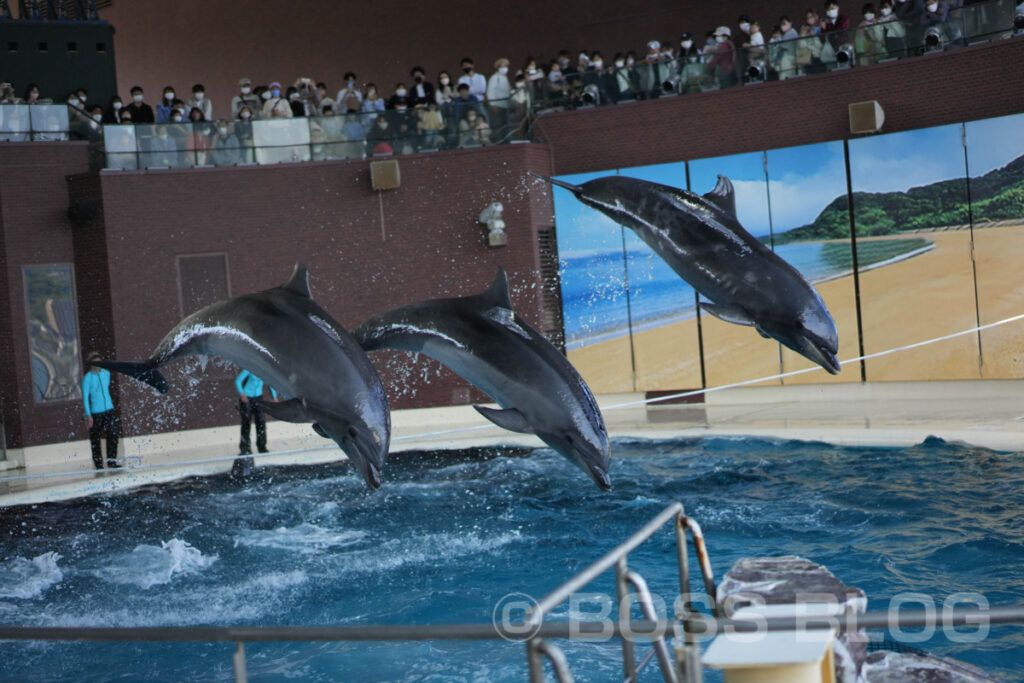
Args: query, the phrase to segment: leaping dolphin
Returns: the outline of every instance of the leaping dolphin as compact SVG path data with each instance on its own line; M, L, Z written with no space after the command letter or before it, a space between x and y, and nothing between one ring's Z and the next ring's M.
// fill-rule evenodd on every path
M310 292L307 267L297 264L289 281L282 286L212 304L186 317L163 338L147 361L135 362L108 360L91 364L129 375L165 393L170 387L158 368L185 356L216 355L250 370L290 400L264 404L267 413L284 421L311 422L316 433L334 440L353 462L371 489L378 489L390 442L390 415L385 391L365 352L330 315L315 303Z
M839 373L837 328L829 312L817 292L797 270L745 230L737 219L733 184L720 174L715 188L703 196L661 184L622 176L600 177L577 186L533 173L538 177L570 191L576 198L632 230L662 258L678 275L712 303L700 303L703 309L725 321L753 327L763 336L772 338L820 365L833 375Z
M493 283L482 295L432 300L408 305L371 317L352 333L365 350L396 349L422 353L442 363L495 400L503 410L474 406L485 418L510 431L533 434L588 473L600 488L609 489L610 446L603 419L593 396L586 384L566 358L547 340L516 315L511 304L506 273L500 268Z

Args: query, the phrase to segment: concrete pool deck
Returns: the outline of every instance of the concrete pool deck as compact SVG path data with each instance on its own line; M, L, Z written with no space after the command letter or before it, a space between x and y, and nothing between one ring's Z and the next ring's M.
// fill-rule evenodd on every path
M667 438L725 436L767 437L863 446L909 446L932 436L1001 451L1024 451L1024 380L984 380L804 385L737 388L705 394L701 403L641 404L643 394L616 394L597 397L611 437ZM237 449L238 427L227 427L124 438L120 455L127 463L121 470L94 471L87 440L8 451L8 461L0 461L0 507L56 501L229 471ZM487 423L471 406L393 411L392 454L415 449L450 449L502 445L536 447L544 446L537 437L509 432ZM344 454L332 443L313 434L309 426L272 422L268 426L271 453L256 458L256 466L323 463L344 460Z

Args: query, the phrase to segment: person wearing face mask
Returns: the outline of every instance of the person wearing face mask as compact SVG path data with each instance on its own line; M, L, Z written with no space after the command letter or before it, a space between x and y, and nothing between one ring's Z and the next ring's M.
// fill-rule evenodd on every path
M23 99L26 104L51 104L53 103L52 99L41 97L39 86L35 83L29 83L26 87Z
M422 67L414 66L410 72L413 83L409 94L413 108L424 108L429 104L435 102L433 84L426 79L425 72Z
M210 141L209 148L209 162L216 166L226 166L239 163L241 159L238 139L232 130L228 121L221 120L217 122L215 131Z
M545 73L534 57L528 56L524 62L522 72L526 79L527 87L530 91L531 99L535 101L544 99L545 81Z
M237 138L239 145L239 152L240 160L236 163L252 163L255 158L254 142L252 132L252 121L257 118L254 110L247 105L243 105L239 112L233 125L233 135Z
M284 94L287 101L293 117L306 117L307 111L298 88L294 86L289 86Z
M206 97L205 88L202 84L196 83L192 89L192 97L185 102L185 110L190 113L193 108L201 109L205 121L213 121L213 113L212 100Z
M893 0L882 0L879 6L879 15L876 21L883 31L885 58L902 57L906 54L906 26L896 15Z
M509 117L510 137L514 140L527 140L530 123L530 117L532 110L532 92L524 73L518 72L514 78L514 82L510 99Z
M683 33L680 40L679 66L680 88L681 93L699 92L705 78L705 71L703 61L703 55L696 45L692 35L688 33Z
M377 116L372 125L366 137L366 146L372 155L387 154L392 154L394 150L392 143L393 133L390 129L390 123L388 117L384 116Z
M822 34L826 40L821 57L823 62L828 63L836 61L835 53L840 46L851 41L850 30L850 19L845 15L840 13L839 4L834 0L829 0L825 5L825 12L826 18L822 26Z
M459 146L464 147L477 146L486 144L490 140L486 140L482 133L486 129L486 125L481 125L483 119L475 109L468 109L458 124L459 132Z
M720 88L732 87L737 84L737 77L735 71L734 46L731 40L731 30L725 26L720 26L715 30L716 48L715 53L707 65L707 70L714 78Z
M862 20L859 24L855 36L854 44L858 64L865 65L874 63L876 59L884 57L885 47L883 27L877 20L877 14L873 3L866 3L862 9Z
M950 7L947 2L936 0L918 0L918 6L920 14L919 25L923 37L930 28L936 27L941 31L939 44L944 46L947 41L956 41L961 37L958 25L950 20Z
M173 103L175 99L175 89L170 86L165 86L162 97L156 108L156 123L165 123L170 121L173 108Z
M269 87L263 106L261 118L267 119L274 118L293 118L293 111L288 100L282 96L281 84L278 82L272 82Z
M473 60L468 57L464 57L461 61L461 66L463 73L458 80L458 84L468 84L470 93L479 101L483 101L486 95L487 87L487 80L483 75L476 72Z
M103 122L109 124L121 124L122 122L121 118L124 111L124 106L121 97L115 94L111 97L107 109L104 114Z
M619 52L613 56L611 68L611 77L614 84L611 90L611 97L614 102L632 101L636 100L639 87L633 67L627 66L624 53Z
M396 83L393 95L388 99L386 108L390 110L395 110L401 105L407 110L411 108L412 100L408 93L408 90L404 83Z
M797 75L797 52L799 35L787 15L782 15L779 19L779 36L773 50L773 58L771 62L771 67L775 72L780 80L787 79Z
M614 77L611 70L607 68L602 54L598 51L593 51L590 56L589 61L590 67L582 74L584 89L591 84L596 87L601 105L614 101L613 94L615 90Z
M510 61L503 57L496 60L494 64L495 72L489 77L486 93L486 99L489 119L494 129L500 135L504 135L508 120L509 98L511 95L511 84L508 74Z
M361 108L362 113L374 114L386 111L386 102L375 85L374 83L367 83Z
M244 77L239 80L239 92L231 99L231 114L233 118L237 118L239 113L243 106L248 106L251 111L261 108L261 102L259 96L253 92L251 78Z
M357 85L357 78L355 72L347 72L344 76L344 86L339 90L335 99L335 109L338 114L345 114L351 112L358 112L362 109L363 101L363 94Z
M66 103L68 111L69 125L69 130L73 139L90 139L93 131L97 124L91 117L90 113L86 110L77 93L73 91L69 93L66 99Z
M442 112L447 118L447 113L451 108L451 104L457 95L450 73L446 71L440 71L438 74L437 84L434 94L434 98Z
M479 116L481 109L481 105L477 98L470 93L468 84L463 83L459 83L456 89L457 95L452 104L452 117L454 118L456 127L465 117L465 113L470 109L476 110Z

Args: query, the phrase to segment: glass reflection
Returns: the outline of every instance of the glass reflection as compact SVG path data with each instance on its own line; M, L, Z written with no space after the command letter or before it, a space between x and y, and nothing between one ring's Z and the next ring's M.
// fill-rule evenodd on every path
M80 395L79 381L81 364L73 281L72 265L53 265L49 266L31 266L23 268L27 322L32 368L34 399L38 403L78 399Z

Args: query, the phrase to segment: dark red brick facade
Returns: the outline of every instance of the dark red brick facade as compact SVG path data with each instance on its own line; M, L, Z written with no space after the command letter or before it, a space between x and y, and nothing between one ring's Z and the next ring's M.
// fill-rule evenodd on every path
M401 188L377 193L370 186L369 161L323 162L257 167L89 174L84 143L0 143L0 380L9 448L85 437L79 405L36 406L32 400L21 269L26 264L74 262L82 347L115 352L121 358L143 358L181 317L176 256L219 252L227 257L231 293L235 295L281 284L297 260L309 264L315 297L348 328L374 313L415 300L480 292L500 265L510 273L516 307L529 322L540 328L543 314L537 231L553 225L550 191L525 173L574 173L699 158L848 137L847 103L876 98L886 110L886 132L1024 112L1015 73L1024 56L1024 39L1014 39L901 62L724 91L542 116L535 127L538 143L400 157ZM209 367L202 382L169 372L174 389L166 398L126 380L118 383L128 434L234 423L231 372ZM461 403L481 397L436 363L396 354L375 357L395 408ZM493 200L504 203L509 246L489 248L477 214Z
M877 99L886 114L882 133L901 131L1017 113L1024 110L1024 100L1019 95L1019 66L1024 58L1024 36L906 60L719 91L541 117L534 127L534 139L552 147L555 174L565 174L712 157L850 138L848 108L849 103Z

